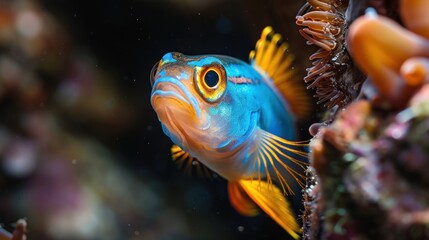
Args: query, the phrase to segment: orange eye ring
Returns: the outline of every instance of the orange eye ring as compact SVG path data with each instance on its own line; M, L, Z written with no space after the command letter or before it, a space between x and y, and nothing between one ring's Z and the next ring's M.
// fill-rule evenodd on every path
M207 102L212 103L217 102L223 95L226 89L226 82L227 84L226 74L225 70L222 65L215 63L205 66L196 68L195 80L197 91L203 99L204 98Z

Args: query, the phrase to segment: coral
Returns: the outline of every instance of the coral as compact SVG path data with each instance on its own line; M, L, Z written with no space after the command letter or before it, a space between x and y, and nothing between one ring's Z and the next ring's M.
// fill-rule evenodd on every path
M354 62L367 77L359 95L348 105L335 116L335 120L330 125L324 124L313 125L311 131L315 136L311 144L311 166L307 173L308 178L304 196L304 239L429 239L429 178L426 173L429 168L429 88L428 61L429 41L427 35L429 23L425 15L429 10L427 1L402 0L398 2L378 1L366 1L367 5L348 3L357 8L346 10L352 15L360 13L369 6L377 8L367 10L365 15L358 18L351 23L345 44L348 48ZM381 13L400 13L400 22L393 18L382 16L376 12L381 9Z

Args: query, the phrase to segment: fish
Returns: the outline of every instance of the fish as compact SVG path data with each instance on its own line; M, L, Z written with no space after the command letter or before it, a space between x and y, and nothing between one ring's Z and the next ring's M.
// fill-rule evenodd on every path
M266 213L295 239L299 238L301 229L285 196L293 193L293 185L304 186L305 178L304 172L307 166L307 153L305 149L309 141L298 141L296 122L309 117L312 106L311 99L308 95L303 81L299 79L293 67L294 56L290 53L288 45L270 26L264 28L254 50L250 52L248 63L234 57L222 55L204 55L190 56L175 52L166 53L152 69L150 79L152 87L151 96L151 104L158 117L164 132L174 143L171 152L173 160L189 169L196 164L207 172L212 171L228 181L228 195L232 206L244 216L255 216L262 211Z

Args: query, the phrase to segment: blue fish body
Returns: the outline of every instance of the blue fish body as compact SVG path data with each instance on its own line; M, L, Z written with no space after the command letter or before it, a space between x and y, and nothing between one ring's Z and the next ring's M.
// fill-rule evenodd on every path
M157 77L162 81L174 84L193 84L197 69L216 64L222 66L226 74L226 89L220 101L207 104L199 96L188 89L184 91L187 98L192 99L194 109L198 118L202 118L201 114L205 114L204 118L208 120L203 128L209 128L213 126L223 129L212 133L207 130L207 134L216 134L222 141L208 141L209 148L216 151L220 150L232 152L239 148L243 149L234 155L234 162L238 162L242 168L226 172L216 167L217 163L214 159L217 154L210 150L209 156L200 153L186 143L177 133L170 130L161 119L164 133L171 138L174 143L222 176L228 179L251 177L253 169L250 162L253 151L245 150L253 147L256 141L251 141L258 129L264 130L282 138L295 141L296 137L294 118L287 101L281 97L269 76L260 72L248 63L232 57L219 55L187 56L177 52L165 54L159 63ZM152 96L159 96L159 89L156 88L157 83L155 80ZM265 166L260 166L259 171L265 172ZM219 161L223 165L222 169L226 168L223 162Z
M267 37L273 30L266 28L258 45L259 49L251 58L250 64L230 56L214 55L188 56L175 52L165 54L159 63L155 66L151 75L152 88L151 103L162 125L164 132L177 145L172 148L173 159L191 164L197 161L229 181L229 189L231 204L243 215L254 215L258 206L262 209L294 237L298 237L299 227L288 207L280 206L288 204L283 194L293 192L289 183L294 180L302 186L304 175L298 172L297 168L304 168L306 164L300 160L307 155L296 148L304 145L293 141L297 139L295 123L299 116L307 110L308 100L304 89L298 81L294 81L289 67L291 57L285 54L287 49L284 44L277 44L280 38L276 35ZM276 182L281 186L282 190L275 187L272 182ZM258 185L252 183L255 178Z

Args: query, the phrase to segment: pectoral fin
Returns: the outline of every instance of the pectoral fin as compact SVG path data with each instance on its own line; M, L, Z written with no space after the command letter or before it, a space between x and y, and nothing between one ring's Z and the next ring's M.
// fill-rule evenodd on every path
M277 136L259 128L258 132L260 139L257 155L254 165L253 172L257 173L259 182L263 178L259 177L264 174L268 184L272 184L274 180L279 183L284 194L294 194L292 187L288 179L293 179L300 187L304 187L306 178L303 172L309 164L305 161L308 158L307 153L299 149L308 147L308 141L303 141L299 142L295 141L290 141Z
M249 200L252 199L251 203L256 204L267 214L284 229L294 238L297 239L300 237L301 229L288 202L280 189L273 185L263 181L239 180L238 182L230 183L231 188L241 188L233 191L241 191L240 197L244 199L242 207L246 209L245 213L250 213L250 205ZM231 204L240 212L242 210L233 204L237 204L239 202ZM241 193L246 193L248 197L243 197ZM233 199L237 199L234 196Z

